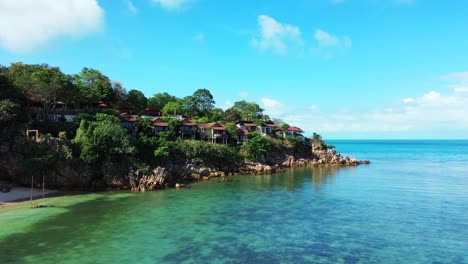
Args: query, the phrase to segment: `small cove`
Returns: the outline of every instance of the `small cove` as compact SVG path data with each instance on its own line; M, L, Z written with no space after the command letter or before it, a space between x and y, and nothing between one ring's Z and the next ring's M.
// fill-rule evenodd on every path
M0 254L6 263L185 263L428 263L468 263L468 180L468 141L337 141L333 143L341 152L372 161L372 165L346 168L299 168L272 175L248 176L237 176L233 183L220 183L215 180L196 183L183 190L169 190L135 194L125 192L103 193L53 198L47 202L56 207L33 210L22 208L0 212Z

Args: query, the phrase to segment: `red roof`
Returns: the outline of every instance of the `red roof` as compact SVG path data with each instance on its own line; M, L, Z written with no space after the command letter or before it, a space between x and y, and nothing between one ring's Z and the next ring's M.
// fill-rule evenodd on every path
M32 92L28 92L27 95L27 99L32 102L45 102L46 100L40 95Z
M250 132L248 130L238 129L240 128L236 129L236 132L237 134L246 136L250 135Z
M181 125L184 126L194 126L196 125L195 121L191 120L187 118L185 118L181 120Z
M258 125L250 121L238 121L234 124L240 124L244 126L252 127L256 127Z
M121 121L126 122L136 122L137 115L130 115L126 113L124 113L120 115L120 117Z
M287 130L292 132L303 133L304 131L300 128L292 126L289 126Z
M107 104L103 103L105 102L100 101L99 103L99 107L107 107Z
M273 123L271 124L267 123L266 126L269 127L277 127L277 125Z
M161 112L157 110L149 108L145 108L144 111L147 114L153 116L161 116Z
M168 122L164 121L163 120L159 118L155 118L154 120L153 118L153 122L154 126L163 127L168 127Z
M200 124L200 127L204 129L221 130L226 130L224 126L216 122L211 122L213 123Z

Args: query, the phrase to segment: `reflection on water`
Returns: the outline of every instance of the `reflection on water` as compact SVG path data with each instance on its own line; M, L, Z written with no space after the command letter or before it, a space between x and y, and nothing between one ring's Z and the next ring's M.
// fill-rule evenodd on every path
M234 182L220 183L215 180L197 183L186 189L150 192L142 194L100 194L69 198L72 202L61 204L57 201L55 208L0 213L0 226L13 230L7 233L0 229L0 251L1 263L174 263L438 263L468 263L468 184L464 176L468 169L449 163L435 169L418 158L417 162L402 160L397 164L380 162L367 166L339 168L333 167L299 168L272 175L246 176L233 177Z

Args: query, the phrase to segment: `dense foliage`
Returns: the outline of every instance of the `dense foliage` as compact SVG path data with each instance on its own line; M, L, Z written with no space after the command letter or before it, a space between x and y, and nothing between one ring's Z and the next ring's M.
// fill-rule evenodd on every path
M258 104L244 100L235 102L231 108L225 110L215 107L214 97L208 89L198 89L192 95L180 98L166 92L157 93L148 99L139 89L127 91L121 83L113 81L97 69L84 68L77 74L65 74L59 68L44 64L34 64L14 63L7 67L0 66L0 145L18 141L22 147L17 152L24 156L25 163L40 175L44 175L58 164L72 160L94 169L96 179L110 176L123 176L131 169L144 170L164 163L169 160L176 161L190 160L210 166L220 167L227 163L234 164L243 160L264 161L276 153L306 153L311 151L307 139L294 137L280 138L265 137L257 132L251 133L247 141L238 147L236 121L247 120L259 125L264 125L269 118ZM200 123L217 122L224 125L228 133L227 144L214 144L207 140L207 133L198 135L196 140L182 140L180 131L181 121L172 115L188 115L192 119ZM162 111L164 121L168 122L168 130L155 133L152 119L139 117ZM123 128L118 114L124 111L132 115L138 115L135 130ZM40 142L24 141L24 129L39 129L42 138ZM311 143L325 145L321 137L315 133ZM67 120L65 116L68 110L75 116L73 120ZM279 119L274 120L286 130L289 126Z

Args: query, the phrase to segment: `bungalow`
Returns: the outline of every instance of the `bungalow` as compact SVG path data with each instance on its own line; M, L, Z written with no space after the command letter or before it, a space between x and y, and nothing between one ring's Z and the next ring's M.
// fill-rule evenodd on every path
M160 118L159 117L154 119L153 118L153 123L155 135L157 135L161 132L169 130L168 129L168 122L164 121Z
M127 113L122 113L120 116L120 125L125 128L127 129L134 134L138 131L138 125L136 121L137 115L131 115Z
M268 121L266 121L264 125L259 125L258 124L257 129L263 136L272 135L277 127L278 127L275 123L270 120Z
M220 142L224 144L227 144L228 138L228 134L225 127L217 122L213 122L213 123L200 124L199 126L202 132L204 132L208 137L208 139L211 139L212 143L218 143Z
M162 116L162 114L161 112L154 109L148 108L146 108L143 110L142 117L147 118L154 119Z
M254 123L250 121L238 121L234 124L236 124L236 126L242 130L246 130L251 133L257 130L257 124Z
M46 100L40 95L28 91L26 101L27 99L27 105L29 109L32 113L32 119L40 121L44 121L46 114L48 120L57 122L61 121L72 122L76 115L79 111L73 107L69 108L66 103L59 101L54 102L49 104L48 110L45 108Z
M236 129L237 139L237 144L240 145L244 143L244 142L248 140L248 135L249 137L250 133L248 130L244 130L239 128Z
M191 120L187 118L183 118L181 121L180 130L181 139L195 139L196 129L197 127L195 121Z
M277 128L279 129L275 130L284 138L285 138L288 136L295 136L299 138L303 138L305 137L301 134L305 132L300 128L292 126L291 126L286 129Z

